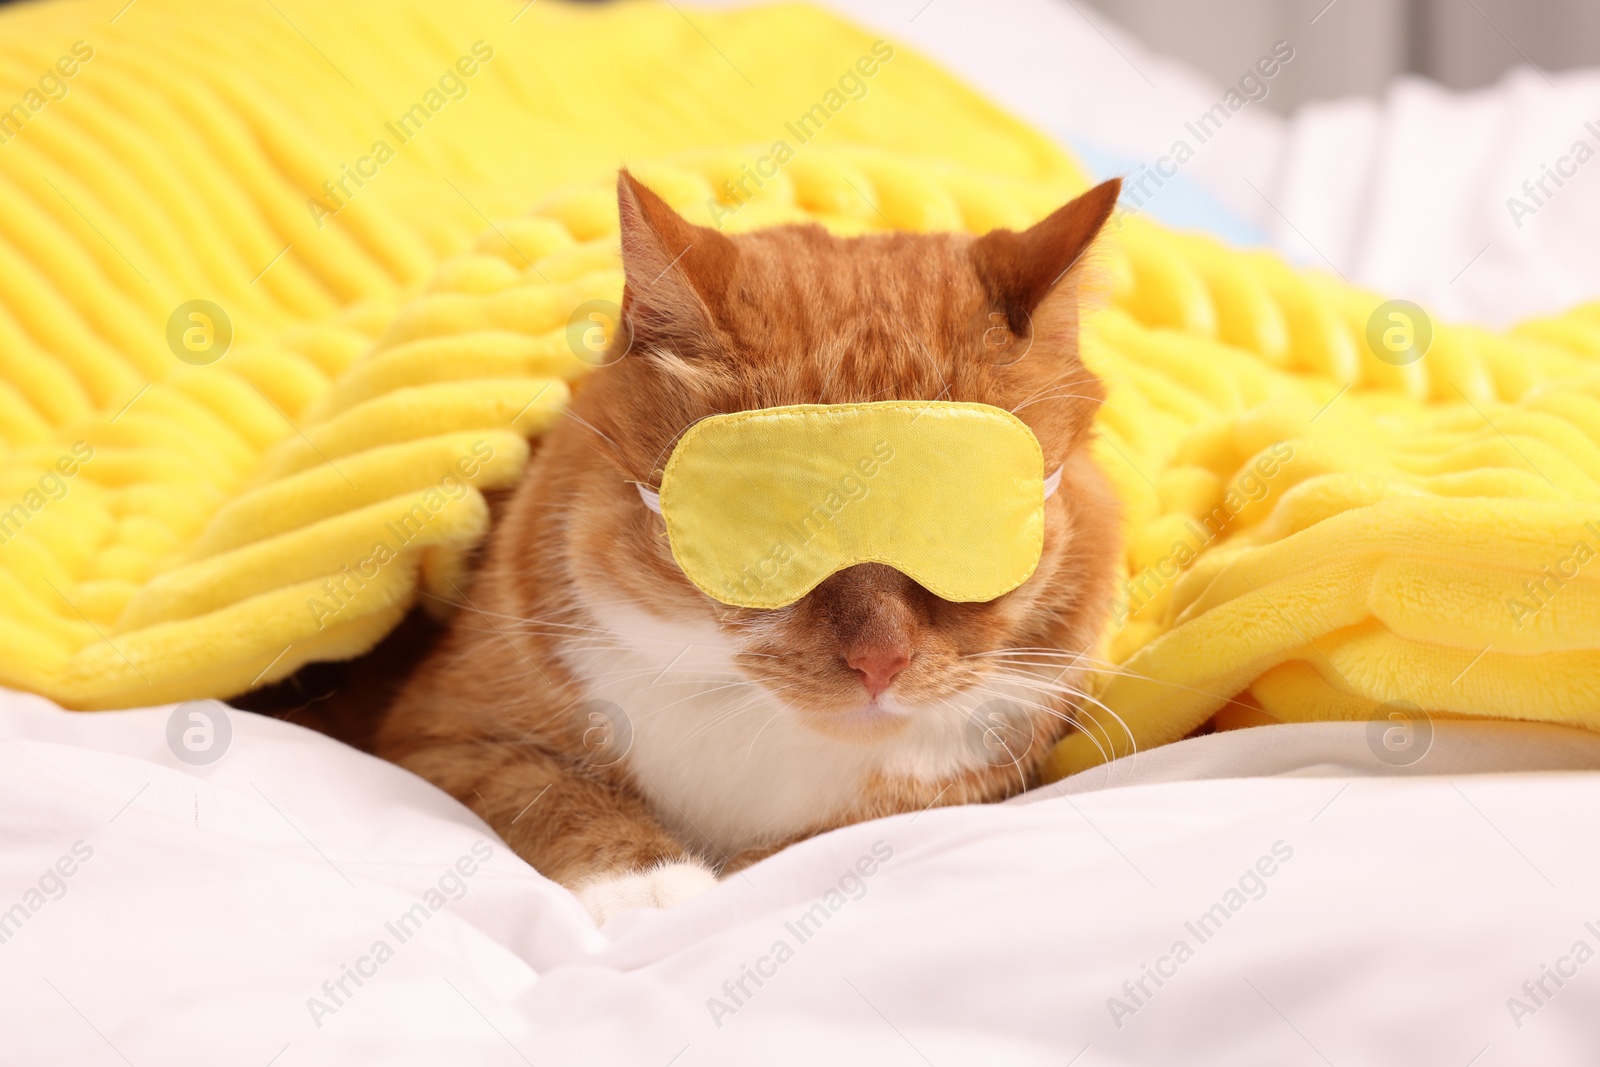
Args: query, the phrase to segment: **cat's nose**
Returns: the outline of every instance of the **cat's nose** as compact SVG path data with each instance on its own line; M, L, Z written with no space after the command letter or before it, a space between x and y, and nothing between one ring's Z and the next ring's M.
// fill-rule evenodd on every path
M870 699L875 699L890 687L895 679L910 663L909 651L902 649L875 650L856 653L847 657L847 664L859 673Z

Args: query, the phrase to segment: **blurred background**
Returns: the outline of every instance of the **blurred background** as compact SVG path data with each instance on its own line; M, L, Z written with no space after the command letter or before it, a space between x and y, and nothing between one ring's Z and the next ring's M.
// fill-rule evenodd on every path
M1153 50L1181 59L1220 81L1231 81L1254 60L1260 41L1294 40L1298 55L1267 104L1284 115L1306 101L1356 94L1377 95L1397 74L1420 74L1454 90L1486 87L1519 62L1553 72L1600 63L1600 1L1583 0L1087 0Z
M1204 231L1236 245L1267 248L1376 291L1401 292L1445 317L1500 324L1573 306L1600 294L1600 165L1586 165L1600 156L1600 0L810 0L944 66L1006 109L1054 137L1093 178L1126 178L1124 207L1179 229ZM669 0L688 34L706 37L695 21L705 9L754 6L772 0ZM219 6L267 6L264 0L213 0ZM340 0L382 11L387 0ZM117 0L118 16L142 0ZM509 10L529 0L503 0Z
M1380 292L1401 293L1442 317L1503 325L1591 300L1600 289L1600 165L1585 165L1600 156L1600 0L813 0L928 55L1060 142L1093 178L1124 177L1124 207L1179 229L1204 231L1238 246L1271 248L1298 263ZM746 6L754 0L683 0L678 8Z
M1303 103L1352 95L1378 95L1399 74L1421 75L1451 89L1466 90L1489 86L1518 63L1551 73L1600 64L1600 0L1055 0L1060 6L1076 8L1082 3L1121 26L1153 52L1179 59L1222 83L1231 82L1256 59L1260 41L1294 40L1297 60L1279 81L1265 106L1286 115ZM935 0L941 4L971 4L975 0ZM723 7L727 0L701 0ZM0 0L1 6L28 0Z

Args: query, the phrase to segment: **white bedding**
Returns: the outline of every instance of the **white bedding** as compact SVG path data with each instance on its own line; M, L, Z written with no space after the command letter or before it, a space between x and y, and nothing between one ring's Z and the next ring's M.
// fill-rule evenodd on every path
M1183 138L1197 149L1175 180L1150 197L1144 210L1172 222L1244 238L1253 232L1302 263L1341 274L1353 282L1417 302L1443 318L1500 324L1562 310L1600 295L1600 159L1560 164L1579 140L1600 156L1600 69L1546 74L1515 68L1495 87L1461 95L1413 77L1396 82L1382 100L1353 99L1309 106L1287 120L1260 103L1247 104L1202 145L1185 127L1218 103L1228 88L1148 50L1082 0L820 0L824 5L921 49L1023 117L1074 145L1101 176L1139 176L1139 163L1155 163ZM1299 54L1321 47L1312 18L1320 3L1291 19L1282 39ZM1575 174L1535 204L1521 186L1540 178L1546 164ZM1514 217L1506 202L1515 195L1535 211ZM707 6L745 6L751 0L699 0ZM1253 52L1268 55L1276 41L1263 39ZM1464 6L1450 17L1478 18Z
M1000 806L936 810L844 829L790 849L669 913L630 913L598 932L574 900L519 861L466 809L404 772L293 726L234 711L227 753L205 767L179 761L166 741L170 709L69 716L32 697L0 695L0 1064L641 1064L968 1064L1467 1065L1596 1063L1600 1045L1600 860L1585 846L1600 837L1600 738L1551 728L1438 723L1429 755L1403 776L1375 759L1362 724L1281 727L1181 742ZM1289 252L1457 316L1501 322L1600 292L1600 211L1588 170L1518 231L1502 201L1600 113L1600 77L1589 73L1543 81L1528 73L1468 99L1407 82L1382 101L1327 105L1286 121L1258 108L1242 111L1149 210L1205 218L1226 233L1255 228ZM1084 16L1082 4L857 1L837 5L925 49L1031 119L1103 158L1153 159L1221 90ZM386 927L423 901L405 941ZM1187 927L1220 902L1205 941Z
M1600 963L1563 961L1577 941L1600 950L1600 859L1577 844L1600 836L1600 737L1553 728L1437 723L1431 751L1412 769L1450 771L1449 776L1378 775L1363 723L1290 726L1197 739L1078 777L1005 805L944 808L848 828L791 848L671 912L627 912L599 933L573 898L518 860L469 812L415 777L301 728L234 710L226 753L206 767L180 762L167 743L170 709L69 715L34 697L0 693L0 908L27 911L0 921L0 1062L8 1064L646 1064L1221 1064L1559 1064L1591 1062L1600 1050ZM1520 988L1546 965L1575 973L1537 1005ZM67 856L71 876L46 876ZM1159 987L1144 966L1168 972Z

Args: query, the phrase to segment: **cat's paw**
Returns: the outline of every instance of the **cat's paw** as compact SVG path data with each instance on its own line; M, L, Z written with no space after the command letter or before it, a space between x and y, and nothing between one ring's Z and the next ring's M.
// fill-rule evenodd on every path
M603 924L622 911L635 908L667 908L699 895L717 884L717 877L703 865L693 862L663 863L656 867L596 878L578 887L575 894L597 924Z

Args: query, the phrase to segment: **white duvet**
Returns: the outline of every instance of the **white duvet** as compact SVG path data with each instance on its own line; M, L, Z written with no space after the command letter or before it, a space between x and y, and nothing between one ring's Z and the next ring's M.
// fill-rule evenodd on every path
M1553 728L1437 723L1427 756L1400 774L1362 724L1288 726L1181 742L1000 806L939 809L848 828L793 847L671 912L629 912L599 932L575 900L516 858L466 809L409 774L294 726L231 711L231 737L166 709L70 716L37 699L0 692L0 1064L83 1065L692 1064L1407 1065L1595 1064L1600 1050L1600 738ZM1517 229L1501 201L1600 106L1600 78L1579 73L1544 82L1527 72L1472 98L1405 83L1384 100L1315 108L1290 121L1246 109L1182 179L1290 252L1455 315L1501 322L1600 292L1600 201L1577 183ZM1209 106L1220 91L1065 4L1019 0L1002 8L862 0L838 5L925 49L1046 128L1127 159L1154 159L1185 116ZM179 760L186 738L223 754L208 765Z
M847 828L796 846L668 912L627 912L599 932L573 898L516 858L467 810L415 777L302 728L233 710L225 752L208 766L180 761L168 739L173 709L71 715L36 698L3 694L0 710L0 1063L45 1065L666 1064L1219 1064L1583 1064L1600 1056L1600 857L1600 772L1600 737L1551 727L1438 723L1420 776L1395 776L1373 753L1364 723L1290 726L1185 741L1003 805L941 808ZM1545 768L1483 775L1481 767Z

